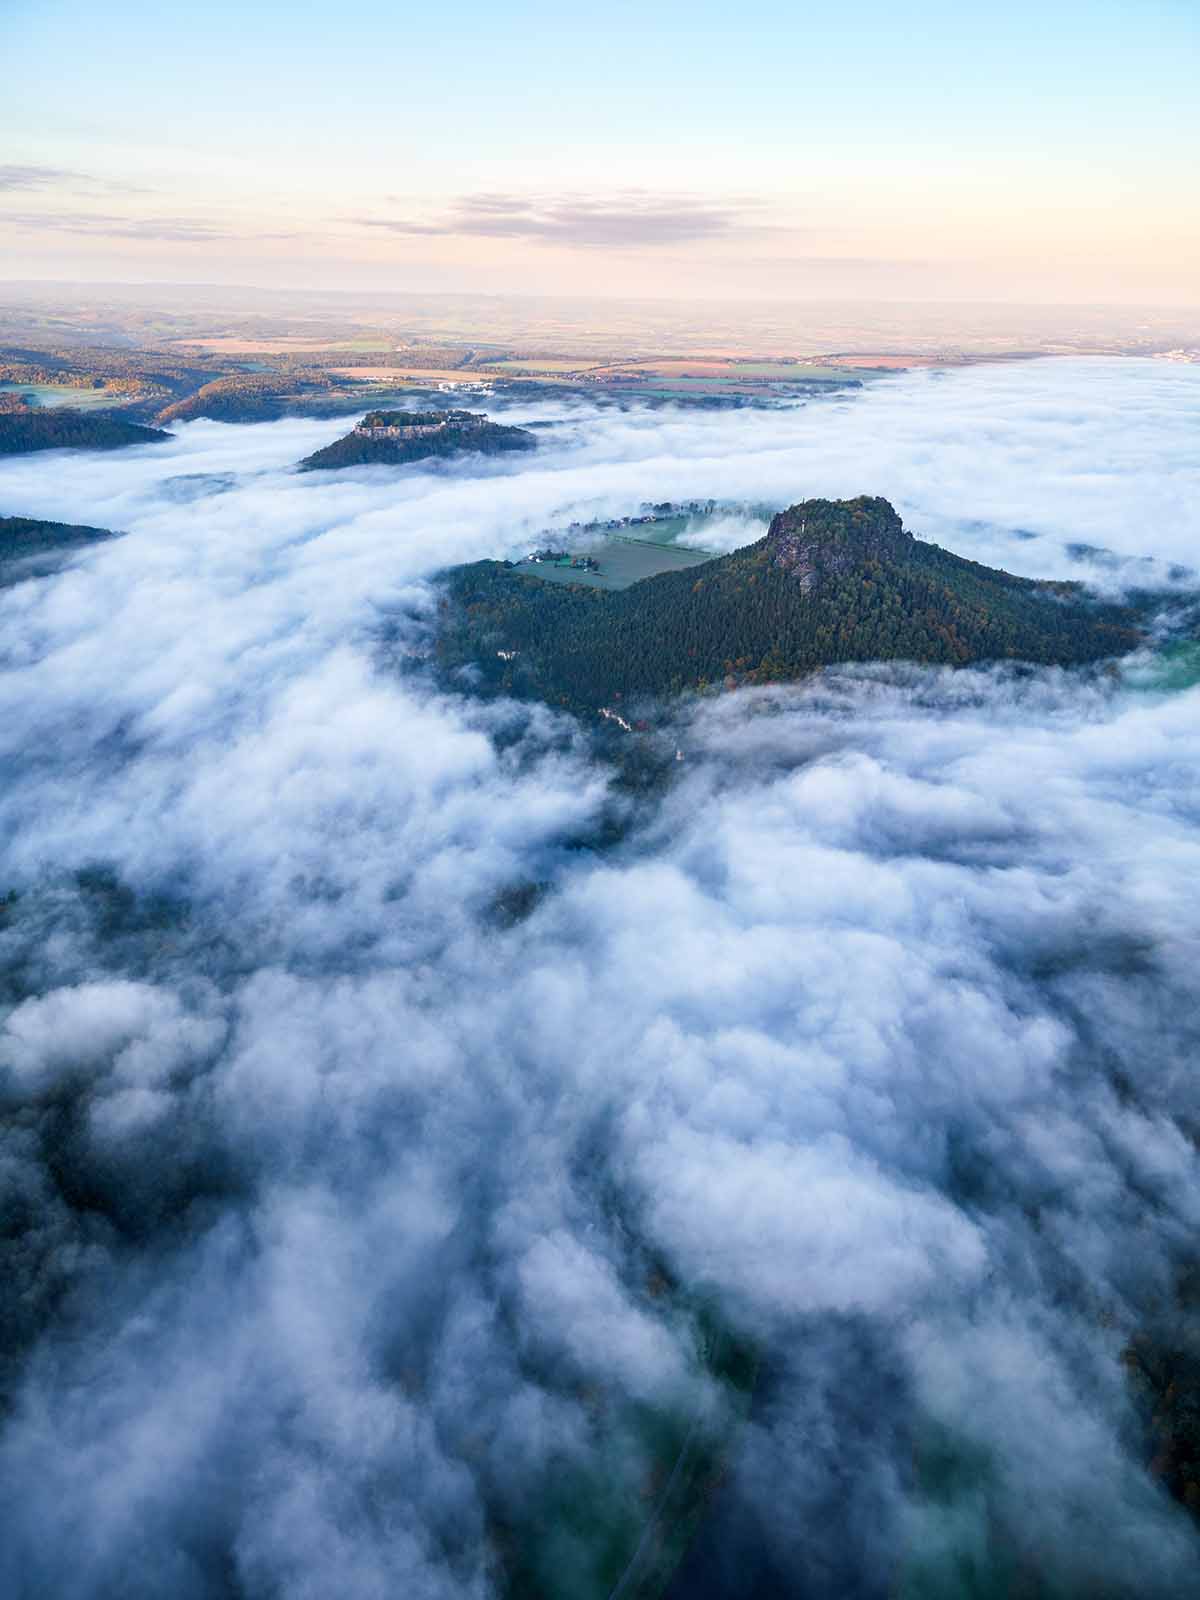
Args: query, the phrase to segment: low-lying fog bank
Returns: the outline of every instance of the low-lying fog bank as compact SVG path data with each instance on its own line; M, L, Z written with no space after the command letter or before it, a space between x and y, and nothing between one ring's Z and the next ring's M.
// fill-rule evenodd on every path
M0 509L128 530L57 577L2 593L0 891L3 1309L0 1576L12 1595L250 1597L611 1593L698 1430L725 1476L687 1593L948 1594L1035 1579L1056 1596L1180 1596L1193 1584L1200 1543L1186 1512L1147 1468L1145 1430L1121 1355L1138 1336L1182 1342L1180 1296L1195 1268L1200 824L1200 691L1147 655L1117 674L855 668L799 686L680 705L658 734L670 777L639 790L575 723L540 709L457 700L379 665L380 619L416 637L437 605L428 576L451 561L522 552L540 529L672 498L787 503L808 494L886 493L916 532L1013 571L1079 575L1064 546L1098 545L1129 562L1194 560L1200 504L1185 442L1200 410L1200 372L1148 363L1048 363L901 378L793 413L565 412L532 462L296 478L287 467L339 431L336 423L192 424L154 451L0 466ZM749 1421L721 1360L733 1347L761 1374Z

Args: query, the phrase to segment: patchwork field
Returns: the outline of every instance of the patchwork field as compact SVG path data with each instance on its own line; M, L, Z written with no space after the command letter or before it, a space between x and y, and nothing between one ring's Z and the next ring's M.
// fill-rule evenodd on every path
M959 360L932 354L907 353L903 354L888 353L872 354L855 354L831 356L836 368L900 370L916 367L930 367L961 364Z
M486 374L463 368L428 368L380 366L349 367L338 366L324 369L331 375L394 384L408 382L422 383L453 382L457 383L486 381Z
M385 352L395 348L395 341L386 337L372 338L351 337L339 340L316 339L285 335L272 339L259 339L222 336L202 339L186 339L171 341L180 348L216 354L235 355L315 353L333 351Z
M849 369L828 363L784 360L735 360L706 356L697 358L671 358L615 363L590 368L585 375L588 381L610 388L639 388L655 394L764 394L802 384L835 384L849 381Z
M488 363L489 367L509 373L524 375L548 374L553 375L590 373L595 363L585 358L567 359L553 358L542 360L516 359L507 358Z
M588 553L599 563L599 571L591 572L570 568L561 568L545 563L520 563L522 573L550 582L572 584L605 589L623 589L644 578L705 563L713 559L713 553L673 545L636 540L615 536L595 546L589 546Z
M134 397L128 394L114 393L108 390L61 385L5 382L0 384L0 393L14 393L31 397L37 407L69 407L75 409L111 408L132 403Z

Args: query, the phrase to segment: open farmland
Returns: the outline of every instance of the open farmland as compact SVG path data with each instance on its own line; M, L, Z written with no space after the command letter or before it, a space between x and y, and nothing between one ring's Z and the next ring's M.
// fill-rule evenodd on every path
M0 393L29 396L36 407L67 407L73 409L109 408L134 403L136 396L105 388L90 388L68 385L10 382L0 383Z
M569 359L565 358L529 359L504 358L487 363L489 368L508 373L527 375L550 374L554 375L573 374L583 375L589 373L596 364L584 358Z
M738 395L763 395L805 384L840 384L861 379L844 368L827 363L784 360L738 360L707 356L696 358L676 357L615 363L588 369L586 380L610 388L630 388L665 396L673 394Z
M522 573L551 582L573 584L605 589L623 589L642 579L708 562L713 559L713 553L670 544L615 536L588 548L588 553L597 561L599 570L595 572L541 562L537 563L523 562L518 565Z
M861 354L834 355L829 359L835 364L832 370L840 368L874 370L902 370L915 367L931 367L963 364L964 358L917 353L897 353Z
M219 355L282 355L346 351L385 352L394 349L394 341L386 337L368 338L351 337L338 340L316 339L287 335L274 338L248 338L225 336L201 339L186 339L173 341L179 348Z
M440 382L469 383L486 381L487 374L468 368L434 368L379 366L348 367L339 366L326 368L331 375L369 381L394 384L409 382L424 384Z

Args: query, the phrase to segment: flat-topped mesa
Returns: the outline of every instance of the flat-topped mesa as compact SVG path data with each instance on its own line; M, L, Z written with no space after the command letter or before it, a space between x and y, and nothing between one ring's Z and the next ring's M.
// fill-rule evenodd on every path
M838 576L866 563L905 561L916 543L889 502L881 497L861 496L848 500L808 499L774 516L765 540L774 566L797 576L803 592L808 593L823 574Z
M487 424L487 415L461 410L414 412L375 411L367 413L353 431L358 436L373 439L387 438L398 439L411 439L443 432L451 428L465 432L480 428Z
M464 455L489 455L537 448L537 435L522 428L491 422L485 414L455 409L423 411L372 411L367 413L349 433L299 462L302 472L365 465L401 466L418 462Z

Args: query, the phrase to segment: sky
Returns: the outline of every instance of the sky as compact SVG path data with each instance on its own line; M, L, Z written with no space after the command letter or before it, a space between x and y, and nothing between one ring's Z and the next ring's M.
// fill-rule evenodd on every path
M99 7L70 0L5 0L0 15L5 74L0 177L5 276L258 284L262 286L740 299L864 298L1193 305L1200 301L1200 216L1193 177L1200 159L1200 14L1189 0L1069 0L972 8L937 0L841 7L760 0L571 8L540 3L411 8L367 0L347 10L265 3L167 7L127 0Z
M1193 1274L1200 1203L1195 977L1200 946L1200 695L1194 660L1147 649L1096 670L853 664L798 683L676 702L634 748L660 761L658 782L630 782L626 736L536 706L464 695L425 665L445 563L521 553L540 532L665 497L788 502L809 494L887 493L914 533L1013 570L1079 577L1078 545L1103 547L1116 580L1158 579L1197 551L1199 367L1116 359L1039 361L889 377L861 390L765 412L520 404L511 418L545 422L530 457L297 475L295 461L342 432L346 419L184 424L153 446L0 460L5 508L121 530L49 575L0 588L0 1400L0 1590L15 1600L270 1600L611 1596L684 1446L710 1451L724 1469L701 1545L670 1600L952 1594L1034 1581L1065 1600L1175 1600L1194 1585L1197 1526L1145 1468L1144 1424L1122 1351L1194 1337L1174 1293ZM723 1340L753 1354L759 1379L748 1412L713 1359ZM549 1582L504 1584L515 1551Z

